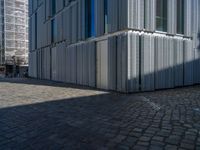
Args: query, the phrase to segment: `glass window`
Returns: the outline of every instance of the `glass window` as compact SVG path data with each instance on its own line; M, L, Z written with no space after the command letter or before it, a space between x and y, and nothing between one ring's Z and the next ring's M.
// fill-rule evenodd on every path
M51 0L51 5L52 11L52 15L55 15L56 13L56 0Z
M104 33L108 33L108 0L104 0Z
M167 11L168 13L167 8L168 3L167 0L157 0L156 3L156 30L161 31L167 32Z
M177 33L180 34L184 34L184 0L177 0Z
M56 35L57 33L56 28L57 30L54 18L51 22L51 41L52 43L55 42Z
M86 24L86 36L87 38L95 36L95 11L94 7L95 9L94 4L95 6L94 0L86 0L85 2L85 6L86 14L85 12L86 16L85 14Z

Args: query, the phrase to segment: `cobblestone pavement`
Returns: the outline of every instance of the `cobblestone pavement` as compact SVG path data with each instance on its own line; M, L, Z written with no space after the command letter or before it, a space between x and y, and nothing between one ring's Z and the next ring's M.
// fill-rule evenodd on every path
M8 79L6 80L0 79L0 150L9 149L50 149L55 150L60 149L103 150L107 150L111 149L116 150L126 150L130 149L141 150L149 149L156 150L164 149L173 150L178 149L182 150L187 149L200 149L200 86L188 87L184 88L126 95L114 93L105 92L57 83L46 81L39 81L31 79Z

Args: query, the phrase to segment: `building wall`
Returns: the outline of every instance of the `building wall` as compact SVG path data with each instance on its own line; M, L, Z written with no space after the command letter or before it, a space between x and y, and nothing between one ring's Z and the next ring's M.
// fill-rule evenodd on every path
M179 24L176 17L177 13L178 0L167 0L167 19L165 32L157 31L157 1L155 0L92 0L91 5L94 9L89 9L85 7L88 2L87 0L56 0L53 4L51 0L30 0L29 4L30 28L30 40L29 65L29 75L34 78L45 79L82 85L123 92L149 91L158 89L169 88L200 83L200 73L199 69L200 63L200 53L197 49L198 41L197 34L200 29L200 4L199 0L184 0L183 15L184 26L181 29L183 30L181 34L177 34L177 27ZM89 17L94 23L88 24L87 16L88 10L92 12Z
M0 10L1 8L0 15L0 36L1 34L0 41L0 65L5 65L5 64L9 65L13 65L14 63L14 58L12 57L15 57L15 62L19 65L27 65L28 61L28 9L28 0L0 0Z

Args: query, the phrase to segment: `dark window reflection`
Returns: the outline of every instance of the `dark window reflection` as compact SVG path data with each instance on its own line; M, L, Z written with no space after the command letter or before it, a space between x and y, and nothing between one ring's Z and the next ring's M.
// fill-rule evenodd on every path
M161 31L167 32L167 12L168 12L167 10L168 0L157 0L156 3L156 30Z

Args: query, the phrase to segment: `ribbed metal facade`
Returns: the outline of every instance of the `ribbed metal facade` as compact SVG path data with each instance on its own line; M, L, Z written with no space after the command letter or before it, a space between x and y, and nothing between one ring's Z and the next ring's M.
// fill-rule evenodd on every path
M183 16L184 24L183 34L177 34L177 0L168 0L167 5L167 32L160 32L156 31L156 2L159 0L91 0L94 8L91 13L94 13L90 19L94 21L94 28L95 34L88 38L89 27L92 28L88 23L87 16L87 4L88 0L55 0L55 11L52 7L52 0L30 0L29 4L30 28L30 38L29 69L29 75L35 78L51 80L81 85L122 92L127 92L150 91L158 89L172 88L200 83L200 50L197 50L198 42L197 34L200 30L200 0L184 0L184 12Z

